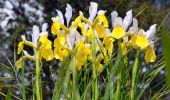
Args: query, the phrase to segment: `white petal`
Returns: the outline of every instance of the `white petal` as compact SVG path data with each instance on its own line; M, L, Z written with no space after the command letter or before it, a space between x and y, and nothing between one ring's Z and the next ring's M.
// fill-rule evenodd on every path
M62 12L58 10L56 10L58 14L59 18L61 24L64 24L64 20Z
M22 41L27 41L25 35L21 35Z
M124 37L123 40L124 42L128 42L128 37Z
M109 36L111 35L111 33L110 29L106 28L106 35Z
M24 55L26 56L30 56L27 51L23 50Z
M115 25L115 27L120 26L122 26L122 19L123 18L120 17L116 18L115 23L114 27Z
M50 19L54 22L60 22L60 20L59 16L55 16L57 17L53 17Z
M132 10L131 10L127 12L125 17L123 21L123 27L126 31L127 29L131 23L132 21Z
M153 40L150 41L150 45L154 50L154 45L155 41Z
M42 32L46 32L48 27L48 24L46 23L45 22L42 26Z
M142 29L140 29L137 35L139 36L144 35L145 37L146 32Z
M39 35L40 32L39 27L35 25L34 25L32 29L33 34L32 35L32 42L36 45L39 38L40 33Z
M72 7L68 4L67 4L65 16L67 21L67 27L68 27L70 20L72 16Z
M89 13L90 16L89 17L90 22L92 22L94 19L97 13L98 5L98 4L94 2L90 2Z
M146 36L147 39L151 39L156 32L156 24L155 24L151 26L150 26L149 30L145 33L147 33Z
M78 41L81 37L80 33L77 31L76 34L76 41Z
M118 13L115 11L114 10L111 14L112 27L113 29L115 26L115 21L118 16Z
M73 47L75 43L75 38L74 29L73 31L71 28L70 33L67 37L68 44L71 49L73 49Z
M133 27L139 28L138 27L138 22L136 18L133 18Z
M99 10L98 13L98 15L105 15L106 11L104 10Z
M133 24L131 28L130 26L128 33L134 34L135 33L138 31L138 22L136 18L133 18Z
M48 32L41 32L40 35L40 37L48 37Z

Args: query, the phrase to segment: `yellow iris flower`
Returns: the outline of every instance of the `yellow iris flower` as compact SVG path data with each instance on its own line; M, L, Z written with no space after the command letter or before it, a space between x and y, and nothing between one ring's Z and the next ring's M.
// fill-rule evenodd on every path
M64 37L57 37L54 41L54 54L55 58L60 60L63 61L63 59L69 54L69 50L70 49L66 48L66 38Z
M53 59L54 57L52 49L52 43L47 37L43 36L44 37L40 37L38 45L39 43L40 45L39 44L40 48L39 46L38 49L42 55L43 58L47 60L45 61L49 61Z
M32 42L27 41L23 41L19 42L18 47L18 54L20 54L23 50L24 43L25 44L31 46L32 47L41 53L42 58L46 59L46 61L52 60L54 58L52 48L52 43L46 36L42 36L41 38L40 36L38 43L36 47L33 43L32 46L31 45ZM25 57L28 58L30 57Z
M75 54L77 66L79 71L80 69L81 71L83 64L84 66L85 61L87 60L91 61L92 59L92 53L91 49L87 47L84 43L78 43L76 47L76 54Z

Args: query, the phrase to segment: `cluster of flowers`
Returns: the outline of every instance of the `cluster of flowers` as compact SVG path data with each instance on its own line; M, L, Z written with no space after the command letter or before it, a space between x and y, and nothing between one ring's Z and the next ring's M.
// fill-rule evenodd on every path
M76 64L79 71L82 67L86 61L92 61L92 40L94 40L95 47L95 51L100 53L96 55L96 61L97 71L102 71L103 67L102 61L106 62L113 57L114 45L115 40L121 41L121 47L122 55L126 55L129 48L134 48L137 50L141 50L145 51L145 62L155 62L156 56L153 47L154 43L152 39L156 31L156 24L152 25L146 32L142 29L138 29L138 23L137 19L132 17L132 10L128 11L123 19L119 17L117 12L113 11L111 14L111 18L112 28L110 27L107 19L105 15L106 11L102 10L97 11L98 7L97 3L91 2L89 9L89 18L84 17L82 11L79 12L79 17L75 18L73 22L70 22L72 15L72 8L68 3L67 5L65 15L66 22L64 22L64 17L61 11L57 10L58 15L52 18L53 23L51 29L52 34L56 36L53 44L48 38L47 25L46 23L42 25L42 29L41 33L37 26L33 26L32 42L26 40L25 36L22 36L22 40L18 46L18 54L20 54L23 50L24 56L22 57L30 59L36 61L35 56L37 52L41 54L41 58L43 58L49 61L55 58L61 61L71 53L75 51L75 56ZM28 45L34 48L35 55L33 56L29 55L23 48L24 45Z

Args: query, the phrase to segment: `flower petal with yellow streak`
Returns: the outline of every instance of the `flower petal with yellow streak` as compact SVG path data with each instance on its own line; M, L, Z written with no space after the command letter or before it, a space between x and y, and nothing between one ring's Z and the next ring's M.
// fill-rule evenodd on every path
M53 35L54 35L58 34L60 27L60 23L58 22L54 22L51 28L51 31Z
M141 48L139 49L145 49L148 45L149 47L149 41L143 36L138 36L136 40L136 43L135 44L139 47Z
M102 25L99 24L95 25L95 29L99 37L99 38L103 38L106 34L106 33L105 29Z
M42 57L47 61L49 61L53 59L54 57L52 49L42 49L42 53L41 51L42 55Z
M54 41L54 47L64 46L66 42L66 38L64 37L57 37Z
M114 28L111 34L111 36L112 36L117 39L123 38L125 35L125 31L122 27L118 26L119 27Z
M100 22L102 22L104 27L108 27L108 22L107 18L103 15L99 15L98 17Z
M65 48L61 47L58 47L54 49L54 56L55 58L61 60L59 61L63 61L64 58L69 54L69 50Z
M40 48L43 49L51 49L52 47L52 42L46 37L44 36L39 39Z
M152 49L153 48L149 46L146 50L145 55L145 60L147 63L152 62L154 62L156 59L155 51Z
M24 42L22 41L23 42L19 42L18 47L17 54L20 54L22 51L23 50Z

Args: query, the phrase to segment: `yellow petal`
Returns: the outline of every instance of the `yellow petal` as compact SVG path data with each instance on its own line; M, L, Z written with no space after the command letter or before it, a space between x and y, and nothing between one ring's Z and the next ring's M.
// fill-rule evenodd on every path
M39 44L38 42L40 48L43 49L51 49L52 47L52 43L48 38L43 36L43 38L42 36L39 40Z
M146 50L145 55L145 60L147 63L152 62L154 62L156 59L155 51L152 49L153 48L149 46Z
M47 61L49 61L53 59L54 57L52 49L42 49L42 57Z
M59 33L60 27L60 23L58 22L54 22L51 28L51 31L53 35L55 35Z
M54 41L54 47L63 46L65 45L66 41L65 37L57 37Z
M63 61L64 58L69 54L69 50L65 48L61 47L58 47L54 49L54 56L55 58L61 60L59 61Z
M20 54L22 52L24 44L23 40L22 42L19 42L18 47L17 55L18 54Z
M106 50L107 50L112 46L114 41L115 41L113 38L109 37L104 37L103 40L103 44Z
M117 26L119 27L114 28L111 34L111 36L112 36L117 39L123 38L125 35L125 30L121 27Z
M108 27L108 23L107 18L103 15L99 15L98 17L100 22L102 22L104 27Z
M93 32L91 28L89 28L86 34L87 36L87 41L91 41Z
M121 45L122 54L123 56L127 54L127 46L126 48L127 44L128 43L123 42Z
M84 66L84 64L86 60L86 59L81 57L81 59L80 59L76 57L76 59L77 63L76 63L79 71L80 69L81 71L83 64Z
M104 68L103 64L101 64L104 59L102 54L100 54L97 58L96 62L96 66L95 67L96 71L100 73L101 72L102 72Z
M98 34L99 38L103 38L106 34L105 28L101 25L100 24L96 24L98 25L95 25L95 29Z
M89 47L87 50L87 59L90 61L92 61L92 51Z
M78 25L80 28L83 35L85 34L85 25L82 23L78 23Z
M87 59L88 54L87 49L88 48L84 45L86 44L80 43L76 46L77 50L76 55L75 55L78 68L79 71L82 65L83 66L85 62Z
M131 37L131 38L128 43L133 46L136 42L137 38L137 35L133 34Z
M136 43L135 44L142 49L147 48L145 47L149 46L149 41L143 36L138 36L136 40Z
M77 23L80 21L81 21L82 16L77 16L79 17L76 17L74 22Z

